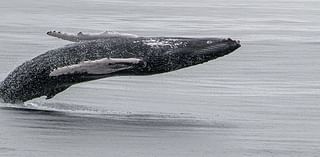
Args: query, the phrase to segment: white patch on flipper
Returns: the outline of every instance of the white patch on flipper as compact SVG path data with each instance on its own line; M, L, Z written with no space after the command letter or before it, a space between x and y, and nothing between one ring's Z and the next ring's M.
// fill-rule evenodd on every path
M104 39L115 37L135 38L139 37L138 36L133 34L123 33L108 31L102 33L96 34L85 34L81 32L75 35L73 34L63 33L55 31L50 31L46 33L50 36L51 36L59 38L65 40L76 42L87 40L91 40Z
M127 69L132 68L133 65L138 64L142 62L142 59L132 58L125 58L127 59L119 58L105 58L101 59L92 61L85 61L78 64L62 67L56 69L49 74L49 76L57 76L75 74L83 74L81 73L90 74L94 74L98 75L105 74L109 74L118 71Z
M138 36L133 34L125 33L116 32L112 31L107 31L101 34L99 34L100 36L113 37L124 37L133 38L137 38Z

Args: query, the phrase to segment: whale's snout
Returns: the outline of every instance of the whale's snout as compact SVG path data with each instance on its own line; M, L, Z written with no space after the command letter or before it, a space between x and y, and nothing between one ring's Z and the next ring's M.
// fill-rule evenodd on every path
M210 38L207 38L203 39L196 39L198 40L194 43L198 45L193 53L193 59L194 57L196 61L201 63L206 62L213 59L227 55L234 51L240 47L241 47L240 41L236 40L233 40L229 38L228 39Z
M223 39L217 42L210 44L211 39L206 42L209 43L207 47L202 50L202 53L205 53L207 55L213 55L215 58L224 56L225 55L229 54L240 47L241 47L240 41L236 40L233 40L229 38L227 39Z
M231 47L235 49L234 50L240 47L241 47L241 45L240 40L233 40L230 38L227 39Z

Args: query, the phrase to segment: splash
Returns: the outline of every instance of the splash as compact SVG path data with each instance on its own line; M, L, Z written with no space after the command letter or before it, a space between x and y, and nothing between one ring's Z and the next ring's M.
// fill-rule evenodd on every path
M15 110L21 112L29 112L35 114L42 114L47 116L49 112L51 116L62 116L68 119L79 119L83 120L84 117L88 121L96 122L96 121L121 125L136 125L147 126L160 127L158 126L167 127L199 127L203 128L212 127L226 127L225 124L219 123L211 119L206 118L187 113L175 113L147 112L116 111L108 110L97 107L90 107L86 105L78 105L66 103L52 102L27 102L22 104L10 104L0 103L0 107L9 110Z

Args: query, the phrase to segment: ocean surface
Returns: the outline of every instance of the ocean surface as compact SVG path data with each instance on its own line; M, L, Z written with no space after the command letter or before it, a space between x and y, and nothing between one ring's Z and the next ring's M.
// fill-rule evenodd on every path
M32 58L49 50L70 44L70 42L53 38L46 35L47 31L54 30L75 33L80 31L96 33L108 30L136 34L141 36L221 37L241 40L242 47L232 54L204 64L169 73L151 76L114 77L75 85L49 101L41 98L18 105L0 103L0 157L104 157L108 156L113 157L237 157L315 157L320 156L320 10L320 1L314 0L167 0L157 1L135 0L0 0L0 80L4 79L15 67Z

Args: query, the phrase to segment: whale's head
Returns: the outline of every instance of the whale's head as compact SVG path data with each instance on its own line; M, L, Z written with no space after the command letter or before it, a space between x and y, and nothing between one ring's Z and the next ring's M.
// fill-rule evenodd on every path
M204 63L209 61L229 54L241 46L239 41L234 40L230 39L208 38L183 38L181 39L174 39L168 44L167 49L163 50L162 53L155 53L155 56L149 57L147 61L149 66L149 70L155 73L172 71L191 66Z

